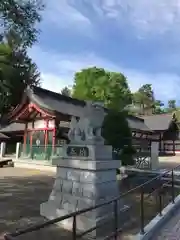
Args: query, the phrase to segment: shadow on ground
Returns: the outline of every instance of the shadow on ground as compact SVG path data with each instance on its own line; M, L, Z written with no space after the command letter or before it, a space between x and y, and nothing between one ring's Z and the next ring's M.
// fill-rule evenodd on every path
M35 224L44 222L46 219L40 216L40 212L39 211L41 203L47 200L49 195L51 191L54 180L53 176L48 176L40 174L31 175L32 170L28 170L28 174L22 174L23 169L19 170L14 168L8 169L0 169L0 240L5 232L12 232ZM37 231L33 233L27 234L15 239L34 239L34 240L42 238L45 239L71 239L70 235L67 231L60 230L55 225L48 228ZM21 171L21 175L22 176L18 177L16 171ZM12 174L7 174L7 172L12 172Z

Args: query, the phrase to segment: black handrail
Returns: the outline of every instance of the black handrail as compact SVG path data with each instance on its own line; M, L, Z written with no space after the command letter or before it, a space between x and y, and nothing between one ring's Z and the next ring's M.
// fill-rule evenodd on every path
M154 181L161 178L169 173L170 173L171 179L170 181L172 185L171 193L172 195L172 203L174 203L175 196L174 187L174 172L179 166L180 168L180 164L178 165L172 169L166 171L138 186L122 194L115 198L105 202L101 204L97 204L96 206L91 207L80 210L77 211L55 219L49 220L41 224L37 224L33 226L26 228L25 229L16 231L12 233L8 233L4 235L4 239L7 240L11 240L18 236L38 230L39 230L48 226L67 219L72 218L73 218L72 235L72 239L75 240L77 239L77 237L83 236L88 233L96 229L102 225L102 224L93 228L88 230L82 234L77 235L76 222L76 217L81 214L91 211L104 206L114 203L114 231L112 235L110 236L115 238L113 239L117 239L118 235L116 234L122 229L118 229L118 216L117 212L118 212L117 202L122 198L140 189L141 193L140 208L140 215L141 215L140 219L141 225L140 230L141 234L145 233L144 229L145 225L144 216L144 187L148 185ZM158 210L160 217L162 214L162 198L161 191L159 191L159 206ZM160 190L163 186L163 184L157 189ZM109 239L109 237L106 238Z

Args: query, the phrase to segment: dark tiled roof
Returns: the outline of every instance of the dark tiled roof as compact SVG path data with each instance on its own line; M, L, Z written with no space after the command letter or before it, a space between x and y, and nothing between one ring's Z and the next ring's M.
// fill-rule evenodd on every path
M158 115L145 116L141 117L144 119L146 125L152 130L166 130L168 129L170 124L172 120L172 114L160 114Z
M16 114L23 110L22 106L26 103L24 102L30 101L36 104L42 109L46 110L54 115L57 113L62 113L66 115L73 116L80 116L82 109L86 104L86 102L85 101L76 99L66 96L38 87L34 87L32 88L27 88L21 104L14 110L11 116ZM133 116L128 116L128 122L131 129L135 129L145 131L150 131L150 129L145 124L143 119ZM16 124L11 124L7 127L1 130L5 132L18 131L24 130L24 126L23 124L15 123ZM106 108L105 111L109 111Z
M76 99L66 96L56 93L39 87L35 87L32 89L34 90L30 89L27 90L27 94L31 99L33 101L37 104L43 108L53 111L57 112L61 112L65 114L76 116L79 116L79 113L86 103L85 101ZM129 125L132 129L137 129L146 131L150 131L150 129L145 125L143 120L142 119L137 117L131 116L132 117L128 117L128 121Z
M149 129L148 127L145 123L143 119L136 117L132 116L128 116L128 120L127 118L129 126L131 129L145 131L151 131L150 127Z
M66 96L38 87L33 87L33 89L27 89L26 92L27 96L29 97L31 101L38 105L43 109L53 112L58 112L73 116L79 116L79 114L81 111L81 110L85 105L86 104L85 101L80 100L76 99Z
M0 131L1 133L12 132L24 131L25 127L25 124L21 123L12 123L8 125L7 126L0 129Z
M9 137L2 133L0 133L0 139L8 139Z

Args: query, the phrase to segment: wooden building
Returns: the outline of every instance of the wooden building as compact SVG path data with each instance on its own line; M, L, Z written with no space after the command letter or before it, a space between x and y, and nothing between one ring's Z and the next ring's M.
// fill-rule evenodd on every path
M34 87L32 88L27 88L24 94L22 101L8 116L9 125L0 129L0 132L8 135L13 139L17 139L23 143L22 153L23 157L27 156L34 159L50 159L54 155L60 155L61 146L64 141L68 141L67 136L71 116L79 117L83 107L85 106L86 102L69 97L38 87ZM128 120L129 125L132 130L132 136L135 142L141 141L145 142L146 141L156 140L157 136L153 134L153 131L145 124L144 119L129 115Z
M152 130L159 140L159 149L161 154L176 154L180 153L180 139L179 128L178 124L180 124L175 122L177 121L174 121L174 117L173 114L158 114L160 115L143 116L144 121L147 126L150 130Z

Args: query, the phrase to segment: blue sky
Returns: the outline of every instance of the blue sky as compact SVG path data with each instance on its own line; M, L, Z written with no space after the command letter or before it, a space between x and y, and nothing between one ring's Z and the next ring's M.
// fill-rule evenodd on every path
M46 8L43 14L43 20L40 25L41 32L38 43L28 51L30 55L37 64L41 72L43 81L42 86L54 91L60 92L61 88L65 86L72 86L74 73L83 68L92 66L103 67L108 70L117 71L124 73L128 80L131 90L134 91L139 88L142 84L149 83L153 84L154 90L157 98L167 101L167 99L175 99L180 100L180 0L80 0L46 0Z

